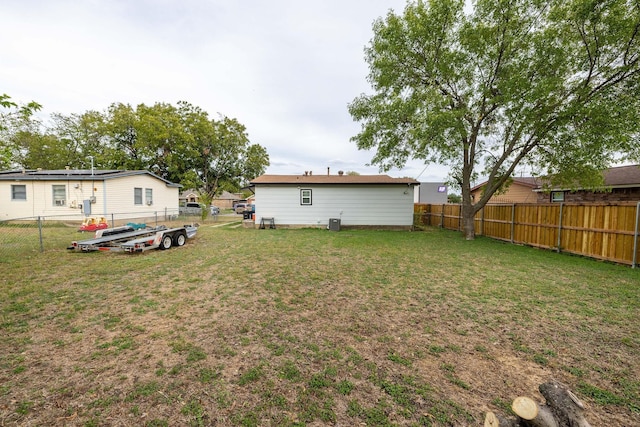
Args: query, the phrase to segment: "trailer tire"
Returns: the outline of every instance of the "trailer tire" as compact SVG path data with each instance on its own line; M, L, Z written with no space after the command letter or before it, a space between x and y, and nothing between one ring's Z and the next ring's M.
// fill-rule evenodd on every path
M184 232L180 232L176 234L173 239L173 245L179 247L185 245L186 241L187 238L185 233Z
M172 237L169 235L167 234L163 236L160 243L160 248L161 250L165 250L171 248L172 244Z

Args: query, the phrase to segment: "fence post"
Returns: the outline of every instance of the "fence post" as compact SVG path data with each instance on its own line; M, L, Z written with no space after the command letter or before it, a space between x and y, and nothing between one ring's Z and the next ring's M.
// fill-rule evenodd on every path
M39 238L40 248L40 252L44 252L43 242L42 229L42 220L40 216L36 217L38 218L37 223L38 221Z
M154 212L155 218L155 225L157 228L158 224L158 212L156 211Z
M444 203L442 206L441 215L440 224L440 228L445 228L444 225L444 205L445 207Z
M514 238L515 230L514 232L515 224L515 209L516 205L514 204L512 204L511 224L511 228L510 232L511 236L511 243L514 243Z
M559 253L561 252L561 238L562 230L563 212L564 202L561 202L560 205L559 217L558 226L557 247L556 251Z
M112 213L111 216L111 220L112 228L115 228L115 226L114 213Z
M636 207L636 218L634 236L633 255L632 268L635 268L637 265L638 240L639 235L640 223L640 203L639 201Z

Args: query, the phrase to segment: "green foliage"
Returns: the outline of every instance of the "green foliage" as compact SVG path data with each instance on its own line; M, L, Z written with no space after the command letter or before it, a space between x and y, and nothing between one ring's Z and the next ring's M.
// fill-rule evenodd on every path
M258 381L260 378L264 376L263 365L258 365L258 366L251 368L242 374L241 375L237 383L242 386L250 383Z
M625 399L609 391L595 386L585 382L581 382L578 387L578 391L596 401L600 405L622 405L625 403Z
M462 199L462 197L458 194L449 194L447 197L447 201L448 203L457 204L461 203Z
M461 188L466 237L473 237L473 215L498 191L506 185L518 165L525 164L549 178L548 185L593 188L603 185L600 171L613 159L638 154L637 136L640 130L640 5L622 0L595 2L589 0L515 1L480 0L473 3L473 12L466 14L464 0L433 0L409 3L402 14L390 13L373 24L374 37L365 52L370 69L369 78L375 94L358 96L348 107L352 117L362 123L361 132L352 139L361 150L376 150L372 162L385 170L403 166L410 158L450 165L453 179ZM489 178L481 200L470 200L471 183L481 174Z
M199 189L203 197L213 198L222 188L236 192L245 182L263 174L270 161L265 147L251 143L245 127L238 120L222 116L214 120L202 109L183 101L176 104L158 103L151 106L141 104L134 108L128 104L114 103L103 112L89 111L82 114L52 114L52 126L46 128L31 115L40 108L36 103L19 108L5 95L0 97L0 106L16 110L0 116L0 135L4 143L0 145L0 169L15 166L27 168L62 169L66 166L86 170L92 166L99 169L112 169L147 170L170 181L181 183L186 187Z
M9 111L4 111L0 110L0 170L8 169L14 167L21 166L19 160L22 154L21 149L23 148L19 142L23 136L31 134L40 124L38 121L33 119L33 114L41 109L41 105L33 101L25 105L19 105L12 100L10 96L3 93L0 97L0 107Z

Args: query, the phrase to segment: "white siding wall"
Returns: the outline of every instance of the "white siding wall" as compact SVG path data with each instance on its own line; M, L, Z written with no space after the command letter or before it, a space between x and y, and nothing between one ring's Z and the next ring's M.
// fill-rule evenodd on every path
M276 225L292 225L327 226L330 218L339 218L343 226L411 226L413 222L413 187L403 184L401 185L328 185L299 187L294 185L257 185L255 189L256 196L256 224L263 217L274 217ZM300 205L300 189L312 189L312 206Z
M179 189L167 187L165 183L148 175L139 175L130 177L108 180L105 181L106 189L100 194L96 194L96 199L107 202L103 212L95 210L98 206L94 205L94 214L104 214L116 212L125 213L129 213L128 218L149 216L149 212L164 212L166 208L170 214L177 214L178 210L179 196ZM143 203L140 205L134 205L134 188L142 188L142 193ZM145 189L150 188L153 190L153 204L149 206L146 203Z
M104 181L12 181L0 181L0 220L34 217L39 216L72 219L82 219L83 213L80 207L84 201L94 195L97 202L91 205L92 215L105 215L113 213L128 213L130 218L147 216L154 211L164 213L166 208L171 213L178 213L178 197L179 189L167 187L164 182L147 175L140 175ZM52 185L65 185L67 198L65 206L54 206ZM26 185L26 200L11 200L11 185ZM134 205L134 187L139 187L143 189L143 204L139 206ZM146 188L153 188L153 204L148 207L144 201L144 192Z
M81 218L81 211L79 207L82 202L80 197L83 190L83 185L86 188L91 185L81 181L17 181L13 182L7 181L5 182L0 182L0 220L41 216L60 216ZM53 200L53 185L64 185L66 192L66 204L63 206L55 206ZM11 191L12 185L25 185L26 189L26 200L11 200Z

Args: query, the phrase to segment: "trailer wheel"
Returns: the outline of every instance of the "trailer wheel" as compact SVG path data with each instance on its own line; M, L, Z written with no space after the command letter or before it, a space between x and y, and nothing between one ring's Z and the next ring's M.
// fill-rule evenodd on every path
M186 234L183 232L179 232L181 233L177 233L174 237L173 242L174 245L180 247L186 244Z
M168 234L163 236L160 245L160 249L163 250L169 249L172 245L172 237Z

